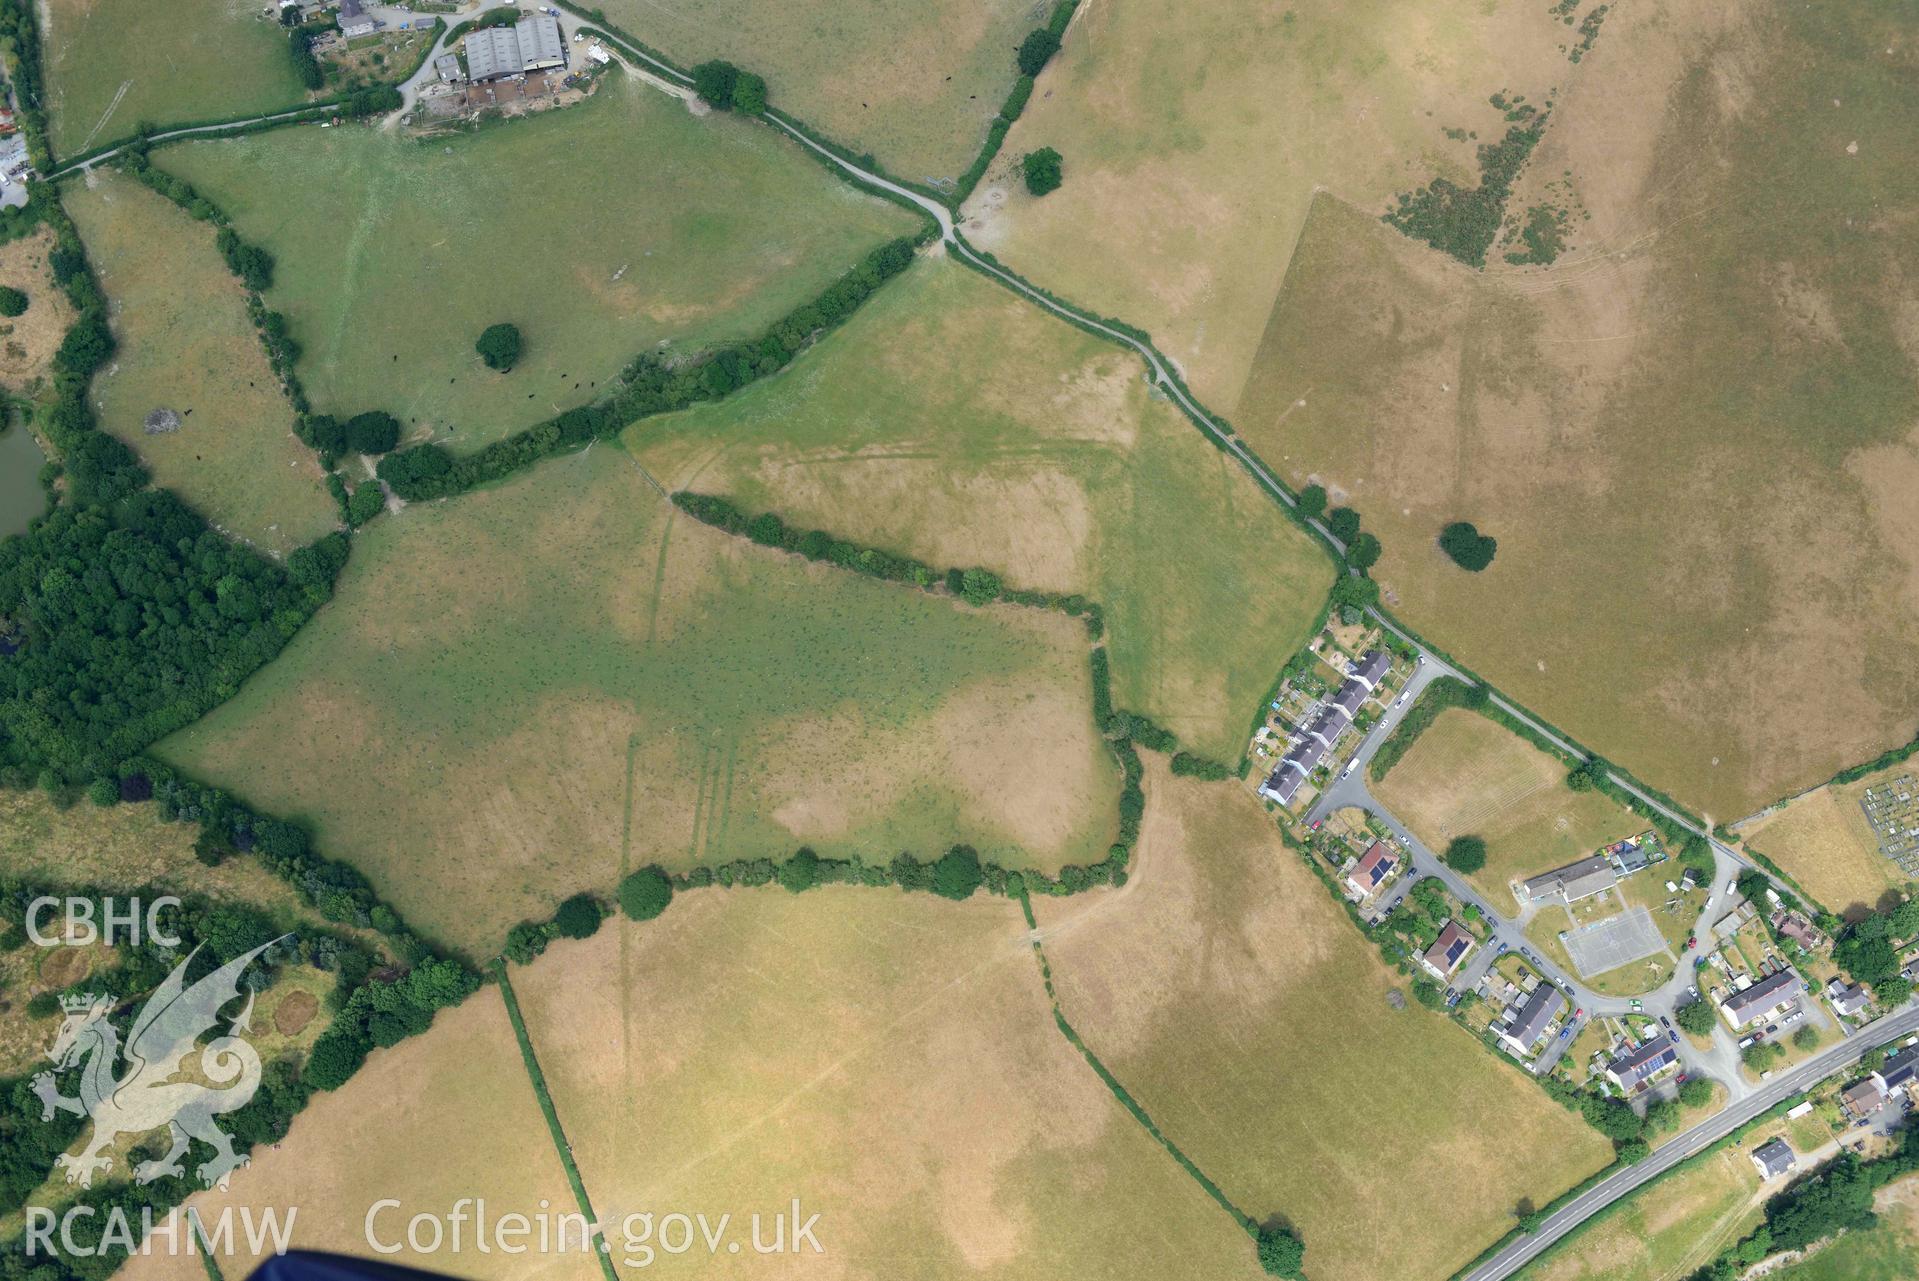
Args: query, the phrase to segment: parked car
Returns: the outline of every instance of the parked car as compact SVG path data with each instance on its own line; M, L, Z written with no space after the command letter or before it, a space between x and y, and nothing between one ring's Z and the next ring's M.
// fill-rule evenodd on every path
M1660 1023L1667 1028L1672 1029L1673 1025L1669 1017L1665 1015L1660 1015Z
M1669 1032L1670 1041L1676 1046L1679 1042L1679 1034L1675 1029Z
M1403 692L1395 702L1394 706L1403 706L1410 698L1410 691Z

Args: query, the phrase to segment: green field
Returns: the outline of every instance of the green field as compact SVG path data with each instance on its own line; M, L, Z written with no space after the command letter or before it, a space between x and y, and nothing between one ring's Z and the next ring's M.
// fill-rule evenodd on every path
M772 508L792 519L944 565L986 565L1017 586L1086 593L1104 604L1112 649L1115 702L1164 723L1197 750L1232 762L1244 747L1248 721L1280 667L1305 642L1330 580L1326 557L1251 480L1145 385L1137 357L1051 318L970 270L936 257L921 262L794 368L725 402L638 424L625 436L629 448L667 487L728 494L750 510Z
M772 3L762 0L681 0L669 6L641 0L607 0L601 7L610 21L685 65L723 57L767 77L771 102L856 152L872 152L891 173L911 181L955 179L971 163L1017 74L1014 51L1028 31L1047 22L1052 0L838 0L832 5Z
M1177 779L1156 764L1148 769L1148 811L1130 882L1119 895L1035 900L1041 935L1065 1017L1171 1139L1254 1219L1280 1214L1303 1232L1309 1276L1443 1281L1509 1228L1520 1201L1543 1204L1611 1160L1607 1141L1459 1027L1405 999L1406 978L1387 969L1333 895L1291 851L1254 799L1230 786ZM1396 988L1406 1009L1388 1003Z
M903 849L931 858L961 840L987 856L1049 869L1103 858L1115 827L1118 772L1092 729L1086 634L1076 619L1008 606L983 610L759 548L677 516L618 449L599 448L543 466L506 486L379 519L360 536L334 599L235 699L156 748L162 757L234 789L261 808L311 821L321 848L366 870L383 896L426 933L483 956L517 919L547 915L562 896L586 887L609 892L625 868L657 860L672 865L786 854L807 843L824 855L856 851L884 862Z
M287 314L304 353L299 370L318 409L347 414L378 408L400 415L416 438L430 432L456 448L471 448L594 398L635 355L668 344L681 353L751 335L819 291L876 244L915 228L908 213L832 179L817 162L767 128L722 115L695 118L674 98L616 74L583 104L428 142L368 127L304 128L165 149L158 162L212 197L243 235L268 247L279 259L269 304ZM487 370L473 348L481 330L498 321L517 324L527 345L520 364L506 376Z
M261 12L268 6L254 0L43 0L41 5L52 140L56 155L68 155L133 134L141 123L166 125L232 118L297 105L306 95L293 70L285 30Z
M1477 276L1381 224L1370 208L1318 198L1234 421L1248 442L1291 480L1319 479L1362 513L1386 546L1375 573L1409 622L1536 713L1693 807L1730 822L1909 738L1919 720L1919 529L1911 496L1919 479L1919 346L1908 314L1919 241L1885 214L1919 204L1919 108L1907 25L1882 7L1767 4L1718 15L1733 30L1719 38L1682 40L1686 26L1640 10L1644 47L1603 42L1558 105L1535 164L1550 176L1566 172L1596 213L1583 251L1542 270ZM1482 574L1456 569L1435 546L1443 525L1463 518L1498 539L1497 560Z
M1155 1276L1250 1281L1260 1276L1249 1238L1124 1110L1054 1026L1018 905L981 896L960 905L896 891L827 887L796 897L777 890L687 893L657 922L610 922L590 941L556 944L539 963L512 971L515 989L590 1197L602 1215L680 1206L744 1218L799 1199L815 1215L823 1255L796 1260L790 1274L877 1281L986 1277L1018 1281ZM657 1256L646 1274L629 1264L620 1274L745 1279L767 1277L769 1259L697 1251L683 1260Z
M280 389L247 311L245 293L215 250L214 231L132 179L111 171L97 171L68 188L63 198L107 297L118 350L90 387L101 427L138 452L158 486L175 490L217 526L278 556L337 527L338 514L314 454L292 434L293 410ZM142 427L148 413L165 407L183 416L177 431L148 435Z

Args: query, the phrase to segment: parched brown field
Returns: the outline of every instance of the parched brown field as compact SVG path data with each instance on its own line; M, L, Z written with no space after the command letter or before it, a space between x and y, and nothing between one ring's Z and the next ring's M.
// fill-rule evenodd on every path
M1742 843L1774 861L1827 909L1853 917L1888 905L1902 893L1919 892L1919 887L1879 851L1879 836L1868 821L1860 801L1865 790L1905 775L1919 776L1919 762L1909 760L1849 783L1824 786L1793 799L1778 810L1738 830Z
M589 1194L604 1221L644 1212L730 1214L742 1235L752 1214L773 1215L798 1197L805 1214L817 1214L821 1254L657 1257L645 1274L943 1281L956 1278L1171 1277L1210 1281L1260 1276L1249 1237L1132 1119L1055 1027L1018 905L994 898L955 904L924 895L830 886L798 896L771 888L686 894L654 923L609 922L593 940L555 945L539 963L513 972L515 988ZM637 1258L614 1230L615 1261Z
M244 291L217 254L212 225L198 222L133 179L108 171L95 171L62 195L109 302L109 315L118 350L93 381L91 393L101 427L135 450L158 486L174 490L223 530L280 556L335 528L340 521L316 458L292 433L293 416L247 312ZM162 407L183 415L180 430L151 436L142 429L147 414Z
M935 256L921 261L796 367L724 402L638 424L624 437L630 451L669 488L726 494L751 511L774 509L789 521L909 554L936 565L986 565L1018 587L1082 593L1103 604L1117 705L1149 715L1201 753L1232 762L1244 748L1248 722L1281 666L1303 645L1332 579L1327 557L1246 474L1165 401L1150 395L1137 357L1056 320L976 273Z
M1156 766L1148 768L1149 807L1132 880L1119 894L1035 903L1063 1014L1160 1126L1249 1215L1283 1214L1304 1233L1311 1275L1370 1281L1445 1279L1506 1230L1521 1199L1543 1204L1610 1160L1610 1145L1521 1074L1474 1043L1470 1034L1415 1005L1394 1011L1386 993L1407 981L1391 973L1254 802L1233 788L1177 779Z
M155 749L197 776L220 781L262 808L310 822L321 850L354 863L414 926L478 957L490 954L517 920L546 917L562 897L585 888L610 893L624 870L656 861L676 868L756 856L784 858L799 845L886 862L903 850L930 860L962 840L990 859L1047 869L1103 859L1116 829L1119 772L1092 725L1089 644L1082 624L1056 613L1002 606L984 609L760 548L678 515L620 450L597 447L449 503L413 505L363 530L332 602L233 700Z
M1601 846L1645 830L1646 822L1603 794L1575 792L1565 784L1566 768L1559 760L1481 714L1459 707L1444 710L1384 778L1370 785L1375 796L1431 848L1441 853L1455 836L1476 835L1487 841L1487 863L1469 879L1505 912L1517 907L1508 885L1591 855Z
M1561 51L1568 31L1540 0L1494 0L1468 5L1391 0L1313 0L1283 5L1237 0L1171 9L1150 0L1095 0L1082 8L985 182L966 206L966 235L1028 277L1099 314L1117 316L1150 332L1212 409L1237 418L1237 404L1314 193L1323 188L1372 211L1439 174L1470 183L1476 171L1475 148L1506 128L1488 98L1501 91L1539 102L1578 73ZM1063 153L1064 185L1041 199L1028 196L1016 173L1019 157L1044 145Z
M14 393L31 396L43 387L52 359L73 319L73 308L52 277L48 256L57 243L51 227L42 226L26 235L0 245L0 283L24 291L30 300L26 311L16 318L0 318L0 386Z
M461 1198L484 1198L491 1223L508 1214L556 1216L576 1205L532 1090L498 989L488 986L454 1009L440 1012L429 1032L373 1054L359 1073L339 1091L316 1095L279 1145L254 1150L251 1166L235 1173L228 1192L204 1191L187 1202L211 1228L224 1208L234 1211L235 1249L215 1252L225 1276L245 1276L262 1258L239 1230L241 1212L293 1211L292 1247L376 1257L365 1232L370 1212L377 1241L403 1246L393 1262L483 1281L592 1281L600 1275L592 1255L576 1248L508 1254L476 1250L470 1216L457 1251L449 1238L437 1253L405 1249L407 1220L421 1212L445 1219ZM158 1253L131 1259L118 1275L130 1281L204 1281L201 1259ZM399 1208L375 1208L385 1198L400 1201Z
M1330 195L1317 199L1240 407L1238 426L1257 451L1296 483L1314 477L1361 511L1387 548L1375 573L1404 617L1527 705L1649 781L1719 819L1735 818L1909 737L1919 713L1919 325L1910 298L1919 267L1916 54L1890 13L1758 3L1690 11L1624 5L1559 101L1531 172L1570 179L1592 213L1577 250L1548 269L1471 274ZM1498 560L1477 576L1457 570L1434 545L1440 528L1468 518L1499 539Z
M687 66L723 57L767 78L770 101L856 152L872 152L891 173L916 183L953 180L970 165L1017 74L1015 51L1022 37L1049 17L1053 0L838 0L828 5L759 0L679 0L669 5L640 0L611 0L602 6L609 20Z

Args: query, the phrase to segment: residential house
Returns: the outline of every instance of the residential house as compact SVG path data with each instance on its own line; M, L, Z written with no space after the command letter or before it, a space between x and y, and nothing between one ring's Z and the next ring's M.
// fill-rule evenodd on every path
M1283 806L1290 804L1305 781L1326 755L1326 745L1316 740L1303 737L1286 754L1258 790L1260 796L1274 801Z
M1750 1157L1764 1179L1769 1180L1790 1173L1796 1166L1796 1154L1783 1138L1776 1138L1749 1153Z
M1809 952L1814 950L1823 943L1823 936L1804 916L1794 912L1780 912L1774 914L1772 920L1773 928L1780 936L1791 940Z
M1340 688L1306 723L1289 751L1258 790L1258 794L1283 806L1290 804L1307 778L1324 760L1340 737L1352 726L1353 719L1371 687L1367 682L1367 673L1383 674L1390 665L1381 652L1373 651L1352 665L1347 679Z
M1421 956L1422 963L1431 974L1442 982L1448 982L1463 963L1475 944L1474 938L1456 921L1448 920L1435 943Z
M451 53L445 53L436 57L434 63L436 73L440 81L449 84L458 84L467 79L457 56Z
M1346 674L1349 680L1361 684L1369 693L1377 690L1380 682L1390 672L1391 660L1384 651L1373 649L1349 666Z
M1496 1026L1499 1040L1515 1056L1523 1058L1530 1055L1556 1017L1566 1006L1566 998L1555 985L1542 982L1528 995L1509 1006L1501 1023Z
M1861 984L1846 985L1836 978L1827 983L1826 994L1836 1012L1847 1018L1858 1016L1870 1002L1870 992Z
M364 11L361 0L340 0L337 18L339 29L343 37L350 39L372 34L379 28L380 24L374 17Z
M1840 1096L1844 1110L1855 1119L1864 1120L1877 1112L1884 1105L1887 1096L1883 1078L1876 1073L1846 1089Z
M1398 867L1400 860L1392 848L1383 842L1375 841L1345 875L1345 883L1352 893L1362 900L1375 894Z
M1678 1052L1670 1039L1662 1034L1613 1060L1607 1065L1606 1074L1613 1084L1626 1093L1631 1094L1642 1090L1678 1065Z
M1618 876L1609 860L1603 856L1593 856L1526 881L1522 887L1526 899L1532 902L1544 902L1556 899L1568 904L1612 888L1618 882Z
M1887 1095L1898 1089L1905 1089L1909 1097L1915 1094L1913 1082L1919 1075L1919 1044L1908 1047L1889 1057L1877 1075L1883 1082Z
M1771 1020L1793 1007L1804 991L1804 985L1797 972L1789 968L1783 968L1729 996L1722 1002L1721 1011L1728 1024L1736 1031Z

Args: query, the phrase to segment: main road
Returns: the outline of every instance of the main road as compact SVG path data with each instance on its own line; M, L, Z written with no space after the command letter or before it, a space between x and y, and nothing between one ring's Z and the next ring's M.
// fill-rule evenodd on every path
M1623 1169L1597 1183L1547 1216L1537 1230L1519 1237L1466 1274L1461 1281L1503 1281L1593 1215L1787 1099L1856 1062L1870 1050L1919 1030L1919 1008L1909 1005L1869 1025L1847 1041L1774 1078L1753 1093L1674 1138L1643 1161Z

